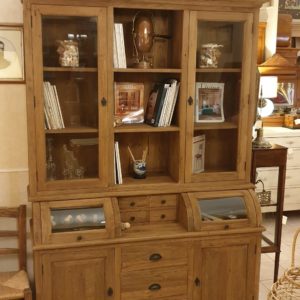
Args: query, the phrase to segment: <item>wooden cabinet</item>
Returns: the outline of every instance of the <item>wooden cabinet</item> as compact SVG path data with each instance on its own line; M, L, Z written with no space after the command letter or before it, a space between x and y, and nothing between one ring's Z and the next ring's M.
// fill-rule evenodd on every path
M113 289L114 259L113 249L94 248L85 248L62 250L58 252L48 252L41 254L41 262L43 267L42 282L41 294L39 299L51 300L54 299L77 300L86 299L96 299L114 299Z
M231 239L226 239L222 238L217 240L213 239L196 243L194 250L194 270L195 284L193 292L193 299L208 299L215 300L222 299L226 300L253 299L255 296L252 289L255 279L255 271L252 266L253 262L258 258L256 254L257 248L256 241L240 236L236 236Z
M211 239L217 244L220 240L219 259L228 253L228 261L237 253L242 263L224 269L241 273L246 286L239 296L257 298L260 238L261 234L260 213L250 179L251 131L256 103L255 90L258 12L263 0L184 1L180 0L99 1L93 0L24 0L28 127L29 137L29 198L33 205L33 236L37 299L110 299L121 300L164 299L181 300L194 299L210 299L216 285L209 280L200 292L195 275L212 274L201 266L200 274L193 270L193 264L204 258L210 261L209 246ZM144 117L148 107L149 96L159 86L167 97L159 97L163 114L156 127L146 122L133 123L121 121L120 112L130 111L136 102ZM136 33L133 27L140 14L154 24L142 32L150 37L153 47L147 52L137 55ZM137 160L146 154L146 176L137 179L134 175L131 155L129 149ZM170 104L171 83L178 83L178 94L174 106ZM120 55L120 47L113 47L124 39L125 55ZM226 203L223 218L213 209L222 207ZM127 62L122 68L116 64L116 58ZM253 242L257 248L257 254L249 253ZM208 206L203 207L199 203L208 200ZM127 86L127 92L120 91L120 86ZM242 208L242 214L234 212L236 208ZM227 287L236 287L230 280ZM232 242L235 237L243 243ZM248 271L248 260L253 263ZM243 265L247 254L247 267ZM62 289L74 285L74 289ZM137 120L130 115L129 121ZM172 118L166 114L173 111ZM115 151L117 142L119 151Z

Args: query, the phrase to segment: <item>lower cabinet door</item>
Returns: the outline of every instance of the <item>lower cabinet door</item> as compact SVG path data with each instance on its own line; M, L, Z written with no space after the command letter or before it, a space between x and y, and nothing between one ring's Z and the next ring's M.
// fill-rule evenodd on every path
M114 253L113 249L102 249L94 248L82 248L71 250L56 250L50 251L42 256L43 279L42 282L42 300L99 300L114 299L113 279L114 261Z
M248 300L257 299L257 295L256 276L258 276L257 270L259 265L258 257L256 257L256 244L255 240L244 239L238 237L232 240L222 239L206 241L202 241L195 244L194 259L194 277L193 300Z

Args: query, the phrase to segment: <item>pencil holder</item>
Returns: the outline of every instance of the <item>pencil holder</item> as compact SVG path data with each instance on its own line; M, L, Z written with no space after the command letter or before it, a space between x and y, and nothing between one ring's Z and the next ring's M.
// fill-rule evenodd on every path
M146 178L146 161L142 160L135 160L133 163L133 177L137 179L142 179Z

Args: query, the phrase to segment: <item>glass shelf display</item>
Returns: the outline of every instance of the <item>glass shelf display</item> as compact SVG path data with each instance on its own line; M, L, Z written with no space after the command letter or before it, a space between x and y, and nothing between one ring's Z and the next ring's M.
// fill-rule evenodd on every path
M204 199L198 200L197 203L201 217L202 221L213 221L230 220L247 219L247 212L244 200L242 197L225 197L227 198Z
M61 209L51 209L51 217L52 233L74 231L88 230L99 229L104 229L106 224L104 211L103 207L96 207L94 208L83 208Z

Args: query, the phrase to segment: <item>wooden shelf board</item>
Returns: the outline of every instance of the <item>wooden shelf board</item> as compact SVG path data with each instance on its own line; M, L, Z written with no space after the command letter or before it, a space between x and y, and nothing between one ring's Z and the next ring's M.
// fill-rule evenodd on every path
M97 133L98 131L98 129L90 127L66 127L68 128L58 129L49 129L45 130L46 134L62 134L79 133Z
M122 68L118 69L116 68L112 70L117 73L181 73L182 71L181 69L169 68L154 68L148 69L130 68Z
M197 67L196 72L201 73L239 73L241 72L241 68L198 68Z
M225 129L235 129L238 127L236 123L230 122L222 122L220 123L194 123L194 130L208 130Z
M160 127L156 127L145 124L125 124L118 127L115 127L114 130L115 133L123 133L142 132L174 132L179 131L179 127L175 126Z
M79 67L44 67L44 72L97 72L98 70L97 68L93 68Z
M131 185L138 185L139 187L144 184L158 184L160 183L164 184L169 183L173 183L175 182L170 176L161 174L154 173L150 173L149 175L148 173L145 179L136 179L132 177L126 176L123 177L123 184L118 186Z

